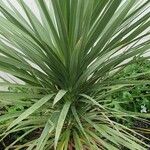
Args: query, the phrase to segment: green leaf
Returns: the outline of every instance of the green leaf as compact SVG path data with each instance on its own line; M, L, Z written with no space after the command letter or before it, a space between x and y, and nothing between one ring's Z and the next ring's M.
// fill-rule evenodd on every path
M66 101L64 105L60 114L56 128L55 137L54 148L56 149L60 135L65 121L67 115L71 104L73 102L69 101Z
M80 95L89 100L95 105L101 107L99 108L106 109L96 101L91 97L85 94L80 94Z
M75 149L78 150L83 150L83 146L81 141L83 140L79 137L79 136L75 130L73 133L73 137L75 144Z
M72 105L71 109L75 119L79 126L79 128L85 137L86 137L88 145L91 147L91 144L89 139L85 131L84 130L84 129L78 115L75 107L73 106Z
M11 147L16 143L22 139L27 135L29 134L37 128L32 128L34 129L29 130L22 135L18 138L12 143L4 149L9 150L10 148Z
M5 120L10 120L19 116L21 116L19 115L23 112L16 112L14 113L1 115L0 118L0 122L7 121Z
M36 150L40 150L43 149L49 137L49 136L54 129L54 126L53 121L52 123L50 119L49 119L46 124L42 132L40 138L39 136L38 142L36 148Z
M23 120L27 118L29 115L33 113L43 105L49 100L53 97L53 94L49 94L51 95L47 95L38 101L25 111L16 119L11 123L7 130L11 129L13 127L19 123Z
M62 90L60 90L55 97L53 102L53 106L62 99L67 92L68 91Z

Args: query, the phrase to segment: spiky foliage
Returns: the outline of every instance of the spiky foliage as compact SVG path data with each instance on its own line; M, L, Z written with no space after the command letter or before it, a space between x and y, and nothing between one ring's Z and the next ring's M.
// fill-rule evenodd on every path
M34 149L39 150L45 149L46 150L54 149L61 150L73 149L80 150L97 150L102 149L115 150L127 148L133 150L146 150L148 146L143 142L135 137L137 133L118 122L116 120L124 120L128 117L136 117L137 114L120 111L105 104L106 96L126 87L141 83L146 85L150 81L120 80L111 80L111 78L125 66L139 59L146 59L140 56L150 49L150 41L148 37L150 33L149 29L150 23L149 0L58 0L34 0L39 11L40 18L36 16L33 12L23 0L16 0L24 12L25 16L17 10L12 3L8 0L10 7L0 0L0 9L0 70L10 74L24 82L26 84L16 83L12 84L7 81L1 83L1 86L8 86L16 89L5 92L0 91L0 98L1 104L4 108L19 105L24 107L18 111L4 114L0 117L1 127L0 125L2 141L8 135L12 133L23 133L13 143L6 148L20 149L24 148L28 150ZM18 142L23 138L38 129L42 130L40 135L20 145Z

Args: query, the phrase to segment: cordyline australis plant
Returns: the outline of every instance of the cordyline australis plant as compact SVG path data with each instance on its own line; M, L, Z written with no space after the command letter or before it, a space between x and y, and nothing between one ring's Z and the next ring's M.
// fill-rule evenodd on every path
M0 96L1 106L7 107L21 105L23 110L4 114L0 116L1 141L6 137L15 133L20 133L18 137L9 145L5 149L25 149L30 150L34 149L39 150L49 150L53 149L60 150L98 150L102 149L115 150L123 149L140 150L146 150L149 146L136 137L144 138L143 136L121 124L121 120L125 120L129 117L137 118L138 114L122 111L108 105L106 97L117 91L122 90L126 87L141 83L148 85L149 81L140 80L140 81L121 79L123 80L112 80L113 76L120 71L123 67L140 59L146 59L142 56L150 47L150 40L141 40L149 35L148 27L150 26L150 13L148 9L150 5L150 0L139 1L137 0L47 0L34 0L40 15L39 19L23 0L17 0L20 8L24 11L24 15L8 0L9 5L5 5L6 0L0 0L0 9L0 70L10 74L24 82L24 84L14 83L10 83L6 80L1 82L1 86L8 86L17 89L5 92L1 91ZM38 129L40 129L39 135L20 144L20 140L35 132Z

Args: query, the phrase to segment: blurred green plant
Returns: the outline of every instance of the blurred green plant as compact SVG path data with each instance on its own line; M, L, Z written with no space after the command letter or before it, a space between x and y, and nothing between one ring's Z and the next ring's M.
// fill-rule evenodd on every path
M129 111L138 112L145 112L145 113L150 111L150 84L148 83L149 84L144 84L134 85L128 88L127 88L126 92L125 90L118 92L113 95L112 96L112 101L114 101L118 102L119 108L121 108ZM115 80L118 79L133 79L138 81L139 80L150 80L150 60L146 60L144 61L137 61L137 62L126 67L118 74L115 76Z

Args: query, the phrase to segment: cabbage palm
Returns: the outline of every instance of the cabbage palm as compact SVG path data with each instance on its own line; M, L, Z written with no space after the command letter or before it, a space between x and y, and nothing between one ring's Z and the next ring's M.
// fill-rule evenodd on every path
M98 150L102 149L115 150L123 149L140 150L146 150L149 146L141 140L135 137L146 138L133 130L123 125L115 120L125 120L129 117L138 118L138 116L145 117L149 117L149 115L143 115L136 113L127 112L110 106L106 101L109 101L108 96L120 90L125 90L129 87L135 84L146 84L150 83L149 81L141 80L139 81L126 79L118 80L113 80L113 76L129 64L139 60L149 58L147 57L142 57L150 48L149 30L150 22L150 14L149 10L150 4L149 0L82 0L32 0L36 3L40 16L39 18L23 0L16 0L24 13L24 15L8 0L9 6L5 4L6 0L0 0L0 7L0 70L7 73L24 82L12 83L5 79L0 84L2 87L7 86L14 90L4 91L0 91L0 102L2 107L21 105L24 109L11 113L6 113L0 116L0 123L1 141L10 134L22 131L22 135L14 140L6 149L25 149L30 150L34 149L39 150L49 150L53 149L60 150ZM40 135L22 144L18 143L21 139L39 129L41 131Z

